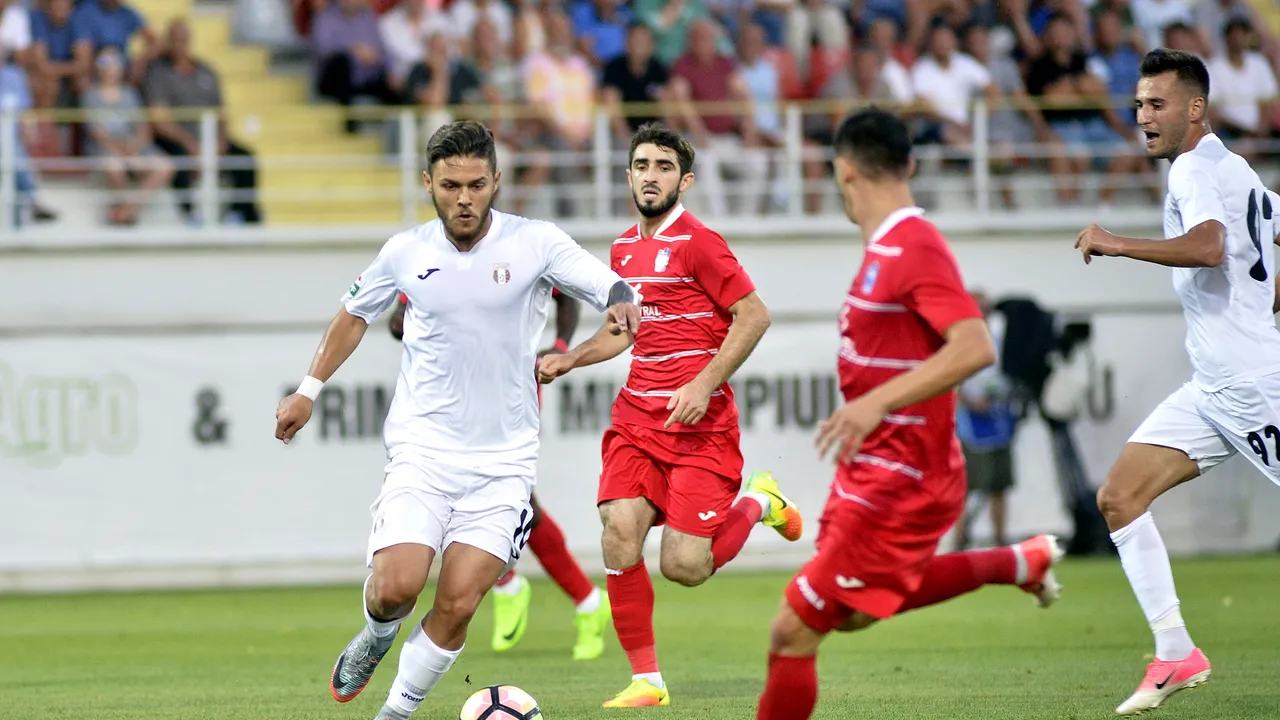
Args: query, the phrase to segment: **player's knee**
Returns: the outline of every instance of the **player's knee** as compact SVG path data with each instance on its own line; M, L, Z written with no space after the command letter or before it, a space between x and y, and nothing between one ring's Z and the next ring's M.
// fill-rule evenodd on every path
M1097 507L1113 530L1122 527L1146 511L1149 502L1139 491L1143 483L1134 482L1135 478L1129 476L1124 468L1113 468L1096 494Z
M693 558L681 555L671 554L663 554L660 563L660 569L663 576L667 579L687 587L695 587L705 582L712 574L713 566L709 558Z
M822 636L809 628L791 608L785 604L770 626L770 653L798 656L812 655L816 652Z
M468 626L478 608L484 593L465 589L445 591L438 591L433 604L431 612L444 625L451 631L456 631Z
M415 573L384 572L375 575L370 583L367 600L370 612L376 617L391 617L397 615L401 609L413 606L426 583Z
M602 505L600 515L603 526L602 537L602 547L607 564L614 569L624 569L640 562L643 552L643 543L648 528L641 528L638 522L607 511Z

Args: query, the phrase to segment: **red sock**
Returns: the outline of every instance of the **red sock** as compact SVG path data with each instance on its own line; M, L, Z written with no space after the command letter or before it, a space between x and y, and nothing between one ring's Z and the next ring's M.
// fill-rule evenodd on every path
M794 657L780 656L770 653L766 686L758 704L756 720L806 720L810 718L817 701L818 691L818 679L816 669L816 656Z
M577 604L583 603L595 588L592 583L576 560L570 553L562 530L542 507L540 523L531 531L527 544L553 581Z
M516 571L512 569L498 579L494 587L501 587L506 585L517 577Z
M1014 551L1010 546L986 550L959 552L936 556L930 563L920 586L915 593L907 598L899 612L929 606L965 594L988 584L1012 584L1016 583L1017 559Z
M653 625L653 614L655 598L652 582L643 560L638 564L619 571L609 569L607 577L607 589L612 607L613 621L619 643L628 656L634 674L658 672Z
M740 552L754 527L761 519L763 512L759 502L750 497L741 497L730 509L725 520L713 535L712 546L713 566L717 570L737 556Z

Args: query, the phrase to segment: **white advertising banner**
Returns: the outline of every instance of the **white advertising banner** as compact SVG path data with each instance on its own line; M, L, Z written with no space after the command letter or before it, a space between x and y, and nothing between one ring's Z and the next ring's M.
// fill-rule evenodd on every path
M273 439L275 405L302 375L319 338L313 332L55 337L6 340L0 353L0 590L78 587L312 581L360 577L371 503L377 492L385 459L379 427L395 385L400 347L379 323L321 396L311 423L288 447ZM817 460L813 440L817 425L839 401L834 372L835 324L776 324L736 378L747 469L773 469L807 515L806 539L792 547L767 530L755 533L740 564L793 566L808 551L833 470ZM575 373L544 389L543 442L538 494L590 571L599 571L599 523L594 506L601 434L608 421L610 402L625 375L626 358ZM1146 412L1188 376L1179 316L1147 316L1095 318L1095 355L1114 374L1108 404L1106 388L1096 387L1095 415L1078 423L1076 436L1093 482L1099 483L1127 437ZM1169 545L1176 552L1270 548L1279 536L1280 492L1238 459L1162 501L1157 513ZM1069 530L1042 426L1033 421L1020 430L1017 452L1018 477L1010 512L1013 534Z

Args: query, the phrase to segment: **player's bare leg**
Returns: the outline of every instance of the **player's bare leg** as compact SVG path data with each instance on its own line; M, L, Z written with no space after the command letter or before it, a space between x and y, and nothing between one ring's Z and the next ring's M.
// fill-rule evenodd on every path
M654 590L643 556L644 540L657 519L657 509L646 498L627 498L603 502L598 507L603 527L602 546L606 568L608 593L613 600L613 618L616 634L633 670L633 682L614 698L604 703L604 707L636 707L668 705L670 700L658 668L653 627Z
M507 562L472 545L454 542L444 550L439 581L431 610L405 641L400 654L399 671L393 683L386 703L376 716L376 720L405 720L416 709L451 666L463 649L469 625L484 596L504 571Z
M376 667L392 646L402 621L412 610L426 583L435 552L428 546L416 544L397 544L379 550L373 557L373 574L365 581L363 603L366 625L340 654L331 676L331 695L340 702L347 702L355 698L367 685Z
M1155 638L1155 657L1135 693L1115 709L1119 715L1134 715L1157 707L1173 692L1203 684L1210 676L1210 664L1191 639L1182 617L1167 551L1148 509L1155 499L1170 489L1199 475L1199 466L1179 449L1129 442L1111 470L1098 494L1098 506L1107 521L1111 537L1119 552L1122 565Z
M810 717L817 702L818 684L816 665L816 653L825 635L809 627L791 607L785 598L771 626L769 659L766 685L758 703L756 720L803 720ZM844 629L853 630L868 626L873 620L859 614L855 613Z
M931 606L989 585L1014 585L1032 596L1040 607L1047 608L1058 599L1061 589L1052 569L1065 555L1056 536L1043 534L1013 545L981 550L955 552L936 556L931 560L915 593L907 597L898 612Z

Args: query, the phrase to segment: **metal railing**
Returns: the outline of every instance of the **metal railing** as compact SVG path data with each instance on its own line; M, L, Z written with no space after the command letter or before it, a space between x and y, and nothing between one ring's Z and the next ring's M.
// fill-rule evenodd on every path
M444 110L374 107L350 107L350 115L375 126L356 136L377 138L381 150L364 154L336 156L263 152L280 134L267 110L252 119L259 132L257 159L219 157L219 110L174 111L174 122L199 120L199 156L170 158L177 169L197 171L199 179L191 194L206 229L228 230L218 225L221 206L248 199L253 191L224 188L219 185L220 170L233 170L253 162L261 175L256 197L268 208L285 203L339 207L341 203L395 205L397 209L377 221L388 226L414 224L430 211L429 199L420 181L427 132L448 118L471 117L504 127L536 118L536 109L528 107L461 106ZM1097 172L1068 177L1011 169L1011 160L1028 167L1063 154L1062 146L1037 142L994 142L990 120L994 109L980 99L971 105L972 134L966 147L917 145L915 152L920 169L913 181L917 192L938 207L938 216L969 227L1023 229L1078 223L1098 211L1095 204L1063 209L1051 201L1017 209L997 207L995 197L1012 191L1049 193L1095 189L1105 181L1121 191L1149 190L1151 196L1127 203L1131 210L1149 215L1164 186L1152 167L1147 174L1108 178ZM855 106L851 101L780 104L781 130L767 146L737 149L697 148L700 159L719 154L721 160L738 160L754 152L763 160L746 168L747 180L765 181L761 207L735 208L719 215L712 208L734 206L743 188L726 185L724 202L699 203L698 212L747 234L776 235L794 231L849 232L826 169L832 155L829 146L816 142L807 130ZM503 204L521 206L556 193L576 206L568 215L551 203L551 209L530 213L582 227L614 228L634 219L624 178L627 138L617 136L611 116L601 107L596 107L590 140L580 148L550 153L534 142L499 157L500 166L522 170L579 171L561 181L531 187L509 173L504 179ZM79 123L91 117L84 111L43 111L24 115L0 110L0 233L9 236L40 232L37 227L18 227L18 172L93 172L103 167L103 157L32 158L20 168L17 130L23 122ZM334 187L276 187L270 180L273 172L309 170L313 172L366 169L397 176L394 188L361 185L360 181ZM1142 154L1136 127L1124 144L1089 149L1101 158ZM701 115L750 113L760 110L734 102L700 105ZM675 117L672 105L626 106L627 114ZM1258 141L1253 148L1264 158L1280 158L1280 142ZM704 172L695 187L716 185ZM767 168L768 178L749 177L761 167ZM230 128L231 137L245 137L244 128ZM331 108L317 117L335 118ZM147 120L143 110L134 119Z

